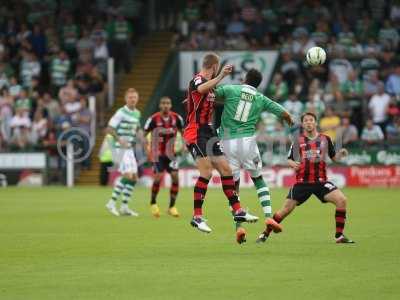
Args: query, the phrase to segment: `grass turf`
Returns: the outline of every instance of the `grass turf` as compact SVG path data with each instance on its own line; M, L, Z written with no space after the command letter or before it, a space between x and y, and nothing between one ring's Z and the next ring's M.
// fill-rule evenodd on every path
M0 190L0 299L216 299L263 299L267 298L290 299L398 299L400 292L400 254L399 189L345 189L349 202L349 215L346 233L358 243L354 245L336 245L333 241L334 225L333 206L321 204L313 197L284 222L284 232L271 238L265 245L254 244L255 238L263 228L262 223L245 225L248 231L248 243L238 246L234 240L234 232L226 201L220 189L212 189L208 191L205 207L206 215L214 232L208 235L198 232L189 226L192 204L192 192L189 188L181 191L177 204L183 216L175 220L165 214L158 220L150 217L148 203L149 189L140 188L135 191L133 206L142 214L139 218L114 217L103 208L111 189L99 188L78 188L69 190L64 188L9 188ZM245 206L262 216L254 189L242 190L241 197ZM274 210L281 206L286 190L272 189ZM164 189L159 196L160 205L165 213L168 195Z

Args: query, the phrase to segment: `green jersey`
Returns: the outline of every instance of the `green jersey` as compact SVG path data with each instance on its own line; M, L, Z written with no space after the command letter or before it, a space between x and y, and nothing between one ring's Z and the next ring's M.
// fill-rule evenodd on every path
M117 111L110 120L108 125L113 128L114 128L119 138L123 139L129 143L130 147L133 147L135 142L136 142L136 138L137 132L140 127L140 120L141 114L139 110L135 109L131 111L126 105ZM115 147L121 147L120 142L116 141Z
M215 95L217 99L224 100L224 108L221 119L221 126L219 132L221 138L226 139L255 136L256 124L257 124L263 111L267 111L275 115L280 118L285 110L282 106L268 98L259 92L254 87L247 85L225 85L218 87L215 91Z

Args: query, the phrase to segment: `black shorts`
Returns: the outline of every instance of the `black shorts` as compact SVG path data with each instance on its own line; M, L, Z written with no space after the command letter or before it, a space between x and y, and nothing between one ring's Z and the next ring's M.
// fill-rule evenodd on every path
M329 181L324 182L316 183L297 183L290 188L287 198L294 200L300 205L309 199L309 198L313 193L321 202L325 203L327 202L324 198L324 196L337 189L336 185Z
M176 171L178 171L178 163L176 159L171 160L169 157L165 156L159 156L157 162L153 162L153 169L154 173L161 173L165 171L166 171L169 173Z
M221 146L220 140L215 130L209 126L201 127L198 129L197 142L186 145L195 160L200 157L215 156L220 156L224 155Z

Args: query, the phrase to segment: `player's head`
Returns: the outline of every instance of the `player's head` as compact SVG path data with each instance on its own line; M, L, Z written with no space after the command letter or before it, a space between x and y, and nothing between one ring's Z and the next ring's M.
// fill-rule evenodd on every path
M137 104L139 99L139 95L136 89L134 88L128 88L126 92L125 93L125 101L128 108L133 109L135 108Z
M207 71L212 71L212 78L216 77L218 73L218 71L220 67L220 59L218 55L214 53L209 53L205 55L202 62L202 68Z
M315 114L311 112L305 112L301 117L301 122L303 130L305 130L307 133L311 133L315 131L317 126L317 118Z
M172 102L170 98L165 96L160 99L159 106L160 111L164 113L168 113L171 109L172 105Z
M244 83L253 87L256 88L258 87L262 80L262 73L257 70L253 68L246 73Z

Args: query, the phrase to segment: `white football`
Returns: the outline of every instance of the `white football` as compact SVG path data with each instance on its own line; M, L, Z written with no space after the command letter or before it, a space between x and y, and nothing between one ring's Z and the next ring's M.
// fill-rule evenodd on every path
M325 62L326 58L326 53L324 49L320 47L313 47L308 50L306 56L307 63L313 66L317 65L321 65Z

